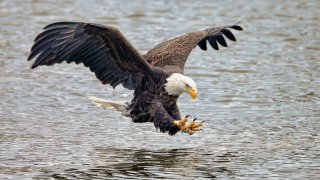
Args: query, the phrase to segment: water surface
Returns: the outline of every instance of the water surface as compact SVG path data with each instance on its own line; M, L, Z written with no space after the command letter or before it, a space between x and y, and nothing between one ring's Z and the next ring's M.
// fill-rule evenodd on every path
M82 179L117 178L172 179L226 179L230 178L245 179L315 179L319 177L320 161L320 62L319 1L223 1L218 2L206 1L159 1L155 2L138 0L133 2L129 1L19 1L5 0L0 2L0 91L1 95L0 108L1 117L0 126L0 179ZM241 21L246 31L235 33L238 41L218 52L213 50L205 52L197 48L192 53L186 65L185 73L196 81L200 95L199 100L193 101L185 94L178 100L182 115L191 114L207 122L203 131L190 136L180 133L173 137L157 132L152 123L136 124L114 112L100 109L91 103L87 98L93 96L125 102L131 99L131 92L119 86L114 90L108 86L103 86L88 69L81 66L64 64L30 70L31 63L26 61L34 37L41 32L41 28L51 22L66 20L92 22L117 26L142 54L161 41L195 30L203 29L210 26L231 24Z

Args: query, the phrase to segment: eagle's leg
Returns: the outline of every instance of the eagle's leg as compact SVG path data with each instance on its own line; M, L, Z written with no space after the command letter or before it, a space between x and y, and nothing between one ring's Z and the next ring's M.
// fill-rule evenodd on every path
M196 120L196 117L193 121L189 122L188 119L190 117L189 115L187 116L183 119L179 120L175 120L174 123L177 127L179 127L181 131L189 134L190 135L191 135L197 131L201 131L200 127L203 126L203 122L198 123L198 122L194 121Z

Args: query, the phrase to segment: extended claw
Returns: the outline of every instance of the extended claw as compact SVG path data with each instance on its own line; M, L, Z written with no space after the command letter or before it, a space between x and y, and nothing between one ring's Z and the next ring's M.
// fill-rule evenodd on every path
M186 115L185 118L192 118L192 116L190 115Z

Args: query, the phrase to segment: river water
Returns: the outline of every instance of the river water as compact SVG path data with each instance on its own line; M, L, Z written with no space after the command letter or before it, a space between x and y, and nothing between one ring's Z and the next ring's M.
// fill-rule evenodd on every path
M1 0L0 5L0 91L1 95L0 108L1 117L0 126L0 179L190 179L316 179L320 177L320 35L320 2L315 0L285 1L193 1L189 0L175 1L164 0L155 2L138 0L132 1L80 1L29 1ZM245 31L235 33L238 41L219 51L210 50L205 52L198 48L193 51L186 65L185 73L196 81L200 95L196 102L184 94L179 100L179 106L183 115L190 114L207 122L202 131L191 136L181 133L171 136L157 132L152 123L135 124L115 112L98 108L88 100L89 95L124 102L131 99L133 93L119 86L114 90L108 86L103 86L87 68L73 64L63 64L50 67L41 67L34 70L30 69L31 63L26 61L34 37L41 32L42 27L52 22L65 20L92 22L118 27L139 51L143 53L161 41L192 31L206 28L211 26L232 24L240 21Z

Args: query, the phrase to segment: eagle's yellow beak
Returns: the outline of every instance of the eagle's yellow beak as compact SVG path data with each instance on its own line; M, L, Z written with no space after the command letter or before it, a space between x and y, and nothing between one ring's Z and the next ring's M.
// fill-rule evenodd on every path
M197 89L194 89L190 87L187 87L186 89L188 94L192 97L192 98L194 101L197 97Z

